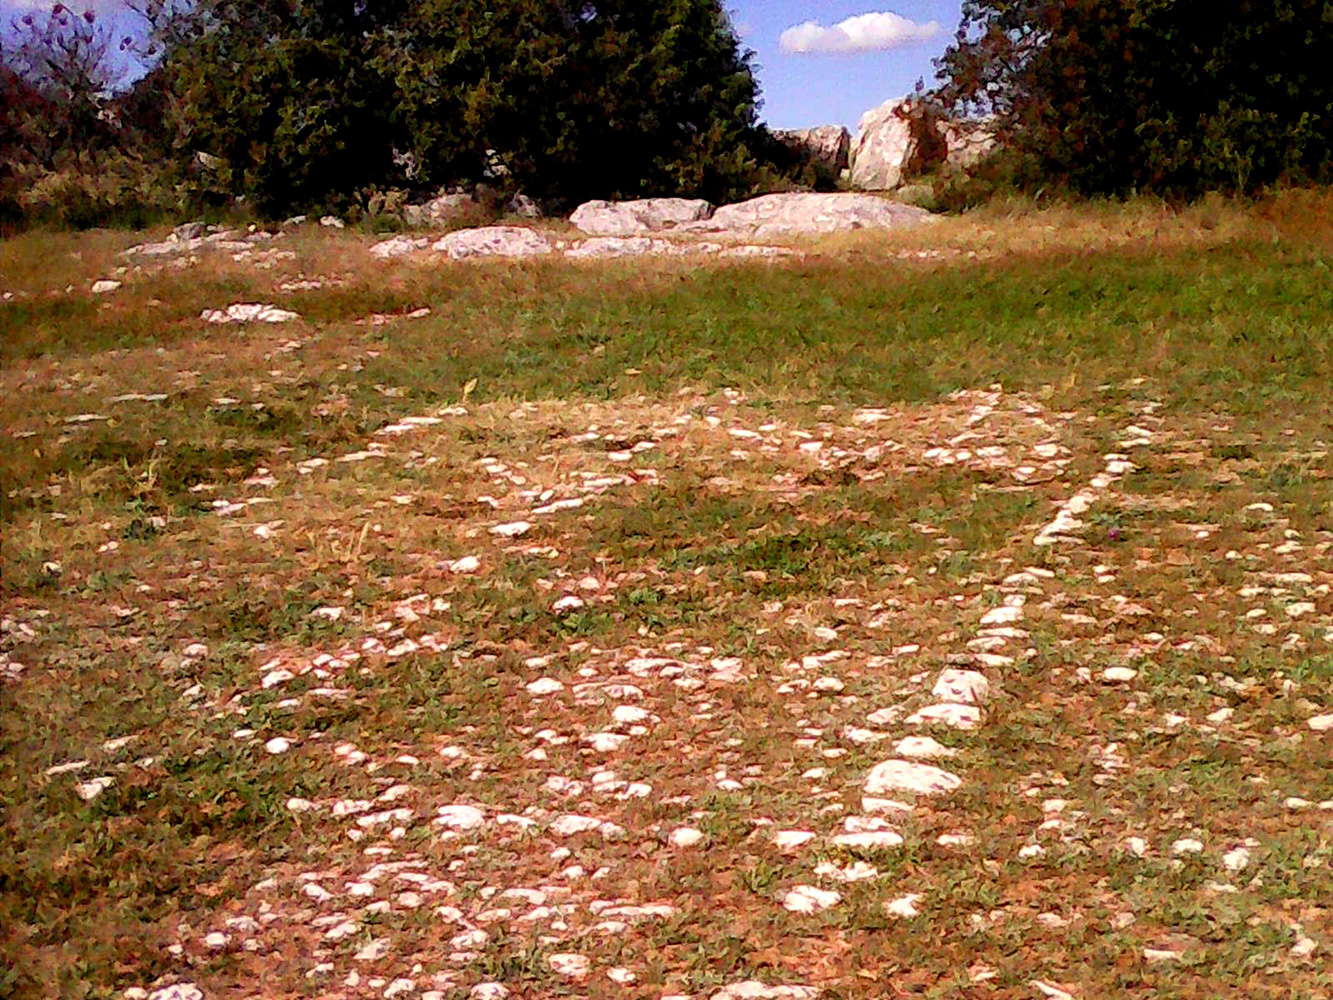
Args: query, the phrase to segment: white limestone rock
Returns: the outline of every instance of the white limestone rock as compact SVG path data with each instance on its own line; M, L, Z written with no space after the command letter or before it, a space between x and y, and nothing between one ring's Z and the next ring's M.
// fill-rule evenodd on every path
M608 237L622 237L662 231L673 226L709 218L713 210L711 204L705 201L677 198L651 198L620 202L596 200L581 204L571 215L570 222L581 231L593 236Z
M865 790L867 795L880 795L887 792L907 791L926 796L951 793L962 785L962 779L955 775L938 767L902 759L891 759L876 765L866 779Z
M457 231L448 234L432 244L432 249L443 253L455 260L490 257L516 259L538 257L551 254L554 249L549 240L539 232L525 227L507 226L488 226Z

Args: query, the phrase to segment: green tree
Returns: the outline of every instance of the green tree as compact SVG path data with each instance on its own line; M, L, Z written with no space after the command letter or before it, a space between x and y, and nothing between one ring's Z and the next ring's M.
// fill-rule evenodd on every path
M504 166L502 183L557 202L655 193L727 198L753 185L759 167L754 154L764 139L756 124L757 89L750 63L717 0L398 0L376 4L341 0L211 0L193 10L194 27L169 46L165 66L180 104L177 139L183 148L219 156L227 164L221 183L272 206L335 204L370 186L432 186L481 180L497 160Z
M1313 0L966 0L957 39L937 65L942 84L935 96L952 109L993 114L1003 144L1027 164L1036 183L1057 182L1088 193L1122 193L1137 189L1188 195L1211 189L1247 191L1282 178L1328 179L1333 168L1333 2Z

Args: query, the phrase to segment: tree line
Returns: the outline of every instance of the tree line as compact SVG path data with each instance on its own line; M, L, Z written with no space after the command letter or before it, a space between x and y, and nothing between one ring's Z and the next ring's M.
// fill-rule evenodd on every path
M66 224L90 224L107 215L182 212L244 199L262 213L354 208L387 191L425 191L485 180L561 207L586 199L675 194L726 202L758 191L815 182L815 175L762 126L754 55L742 46L720 0L128 0L142 27L118 39L97 17L62 6L22 16L0 40L0 213L16 219L53 204ZM917 100L935 114L985 118L1001 142L991 165L1018 186L1116 195L1139 191L1186 198L1208 190L1251 192L1279 180L1328 181L1333 149L1333 4L1324 0L966 0L957 36L937 64L938 81Z

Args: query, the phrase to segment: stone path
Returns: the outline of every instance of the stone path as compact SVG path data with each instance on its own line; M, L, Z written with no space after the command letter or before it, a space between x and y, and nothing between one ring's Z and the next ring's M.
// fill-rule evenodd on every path
M518 988L489 976L496 947L533 940L547 972L572 988L634 988L657 959L657 935L700 919L713 900L675 891L678 873L708 867L724 823L743 823L747 848L783 874L760 895L772 918L826 920L870 888L886 920L914 921L938 902L895 868L899 855L928 849L926 866L966 865L988 835L973 826L965 803L980 782L969 766L997 714L1017 710L1011 686L1035 670L1052 689L1113 688L1155 733L1193 728L1244 740L1244 716L1225 704L1199 720L1173 714L1138 689L1139 668L1162 649L1206 649L1212 640L1179 620L1170 635L1133 624L1160 616L1146 597L1118 592L1116 570L1099 565L1090 584L1045 557L1082 546L1090 509L1130 503L1116 491L1142 464L1183 445L1154 403L1114 433L1117 449L1100 456L1074 452L1076 418L995 388L959 394L915 426L901 410L870 408L803 427L767 419L738 393L650 408L630 434L606 426L607 408L576 428L577 412L522 404L506 415L511 424L563 424L539 465L486 455L472 465L478 510L474 551L437 562L458 589L485 578L508 556L552 557L543 524L647 499L688 461L708 463L716 489L765 487L795 503L814 494L813 473L845 473L863 484L942 469L970 469L1006 491L1042 494L1025 535L1028 562L979 567L944 604L958 612L956 626L921 641L900 641L914 608L894 599L832 593L814 607L765 606L767 626L791 644L792 658L774 665L679 638L609 649L576 638L524 658L522 676L496 676L507 710L502 740L489 719L464 717L445 731L353 743L300 727L303 706L360 699L363 679L412 656L448 657L457 669L490 676L497 653L451 641L451 600L423 593L405 596L372 620L355 620L336 593L314 614L346 625L336 647L275 652L222 704L210 703L199 684L182 683L181 702L203 718L229 720L231 740L257 758L293 756L339 768L338 795L286 797L301 842L321 844L318 863L273 857L264 878L172 945L182 969L221 956L299 966L314 992L345 996L502 998ZM1010 774L1014 821L1026 832L1013 858L987 856L996 865L1087 853L1207 860L1217 893L1238 892L1266 846L1262 834L1222 844L1191 835L1156 843L1074 796L1065 773ZM441 426L476 415L462 404L399 418L354 449L259 473L213 499L214 512L265 545L281 544L304 489L368 461L422 468ZM1285 529L1271 504L1246 508L1265 533L1230 600L1254 602L1241 616L1254 633L1288 645L1333 641L1329 573L1294 569L1307 541ZM551 613L570 616L612 603L646 574L590 562L584 571L550 571L537 582ZM133 737L47 771L90 802L112 785L135 751ZM1098 785L1113 785L1132 768L1136 747L1082 736ZM713 992L714 1000L818 996L818 983L736 981ZM39 624L5 619L3 673L11 681L26 668L10 655ZM1035 925L1057 930L1083 919L1076 902L1059 902L1034 914ZM183 637L178 650L183 678L210 667L208 645ZM1031 968L1034 994L1071 997L1054 970ZM771 706L761 733L732 707L755 696ZM1143 952L1151 963L1182 959L1189 945L1167 940ZM961 545L928 523L913 524L946 558ZM1305 726L1311 735L1333 729L1330 706L1311 706ZM1286 789L1273 788L1288 810L1333 810ZM970 915L978 934L1015 917L999 908ZM186 982L147 993L151 1000L196 1000ZM1117 662L1100 670L1068 664L1094 648ZM1243 692L1248 681L1216 673L1200 682ZM978 963L966 970L972 984L990 982L996 970ZM1038 626L1068 655L1037 647ZM1300 934L1291 951L1308 955L1317 943ZM657 875L629 878L648 858ZM917 567L898 570L904 595ZM1198 540L1217 528L1185 525Z

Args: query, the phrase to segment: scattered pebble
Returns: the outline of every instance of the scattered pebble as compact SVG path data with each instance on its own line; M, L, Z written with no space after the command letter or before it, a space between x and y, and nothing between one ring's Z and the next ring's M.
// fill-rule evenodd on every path
M807 885L799 885L784 894L782 901L783 907L790 912L805 914L811 914L828 909L840 902L842 897L838 892Z

